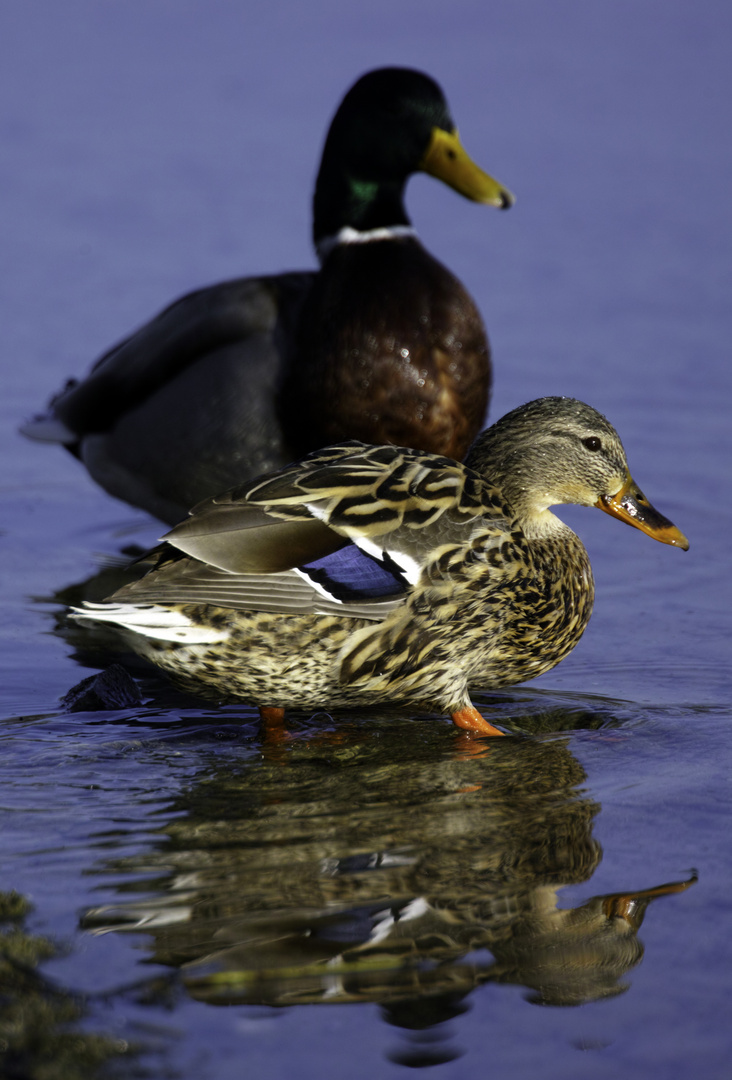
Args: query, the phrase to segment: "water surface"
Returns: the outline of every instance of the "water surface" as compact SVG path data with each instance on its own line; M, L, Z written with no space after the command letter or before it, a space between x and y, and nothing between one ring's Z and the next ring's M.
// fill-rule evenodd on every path
M137 1048L146 1069L185 1077L402 1076L424 1066L440 1078L726 1078L730 1051L730 664L730 276L729 11L721 1L516 4L373 3L364 11L323 0L304 8L282 0L254 13L232 3L51 3L6 4L0 17L3 387L0 411L3 572L0 792L3 890L17 889L35 905L25 930L54 938L62 950L40 968L56 989L81 993L77 1027ZM156 523L102 494L65 453L20 440L16 424L115 340L184 290L229 276L310 266L308 200L325 126L340 95L361 71L385 62L421 66L443 82L468 151L517 193L517 207L503 216L468 204L424 177L410 182L409 209L424 240L470 287L486 317L496 360L493 418L531 397L562 392L590 401L616 424L642 489L692 540L689 553L672 550L587 509L561 511L589 548L597 581L596 612L581 645L556 671L512 692L475 699L515 736L498 744L471 743L443 719L396 714L296 716L286 746L262 741L253 708L212 708L173 691L159 675L122 656L141 689L142 704L110 712L67 712L59 701L70 687L115 659L89 634L65 626L63 608L126 547L155 541Z

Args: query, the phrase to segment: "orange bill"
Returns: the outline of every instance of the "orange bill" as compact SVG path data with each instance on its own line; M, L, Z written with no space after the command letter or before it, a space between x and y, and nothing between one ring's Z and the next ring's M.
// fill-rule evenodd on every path
M632 478L628 477L626 483L612 496L601 496L595 505L607 513L642 531L660 542L688 550L690 543L680 530L654 508Z
M603 898L602 909L607 918L621 918L638 928L649 903L658 897L680 893L692 886L698 879L695 871L688 880L668 883L652 888L630 893L619 893L607 895Z

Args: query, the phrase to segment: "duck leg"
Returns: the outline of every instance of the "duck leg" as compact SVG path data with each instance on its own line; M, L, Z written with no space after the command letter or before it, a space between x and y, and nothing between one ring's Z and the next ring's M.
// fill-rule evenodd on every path
M279 766L286 763L286 749L291 740L291 736L285 725L285 708L270 706L258 706L261 725L260 729L263 758L267 763Z
M284 720L285 712L284 708L271 706L259 706L258 709L262 723L266 726L273 725L282 725Z
M280 707L268 706L259 706L258 709L261 723L261 727L265 742L278 744L285 741L290 737L286 730L284 721L285 715L285 709Z
M267 734L275 735L281 734L285 726L285 710L278 705L258 705L259 717L263 731Z
M475 707L472 704L464 708L451 713L451 719L456 726L479 735L498 736L502 736L506 734L484 719Z

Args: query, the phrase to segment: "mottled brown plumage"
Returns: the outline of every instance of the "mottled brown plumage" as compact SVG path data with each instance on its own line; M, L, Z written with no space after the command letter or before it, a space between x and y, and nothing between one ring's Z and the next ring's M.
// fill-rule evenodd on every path
M158 567L144 578L118 591L106 604L89 606L77 614L85 620L109 621L122 627L134 646L189 689L222 698L244 698L264 706L319 708L368 705L392 701L449 712L457 724L487 733L495 733L470 704L469 688L498 688L534 677L555 666L576 644L589 620L594 595L589 558L579 538L547 508L562 501L598 506L666 543L688 547L684 536L654 509L631 479L622 445L612 426L592 408L572 399L544 398L513 411L478 438L465 464L413 450L348 443L313 454L296 465L206 502L167 536ZM368 578L373 558L390 568L391 589L374 591ZM330 559L315 570L302 555L309 542L317 559L330 550ZM354 560L345 577L335 562L360 553L369 556ZM299 537L298 553L287 558L294 536ZM345 580L351 593L338 593Z

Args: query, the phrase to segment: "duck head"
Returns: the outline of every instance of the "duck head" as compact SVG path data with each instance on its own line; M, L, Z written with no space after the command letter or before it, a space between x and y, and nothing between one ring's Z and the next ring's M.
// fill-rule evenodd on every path
M690 543L680 530L655 509L632 478L622 443L613 426L593 408L575 399L546 396L511 411L479 436L468 455L466 464L500 487L528 535L548 533L556 520L549 510L549 506L567 503L596 507L644 532L658 541L687 550Z
M403 68L382 68L363 75L346 94L332 122L326 140L314 197L314 238L316 243L347 226L360 231L410 225L402 200L407 177L421 170L438 178L469 199L506 209L515 201L510 192L471 161L460 142L442 90L434 80L419 71Z

